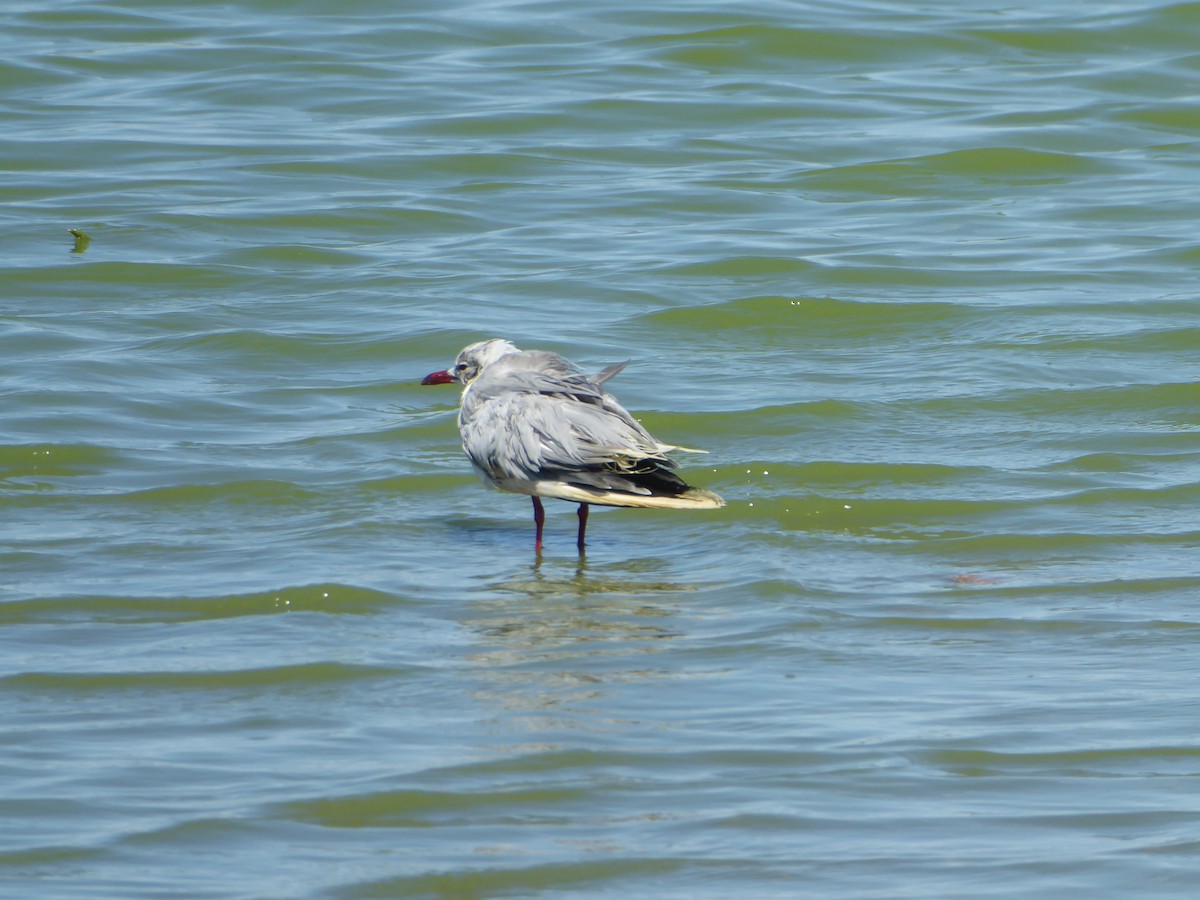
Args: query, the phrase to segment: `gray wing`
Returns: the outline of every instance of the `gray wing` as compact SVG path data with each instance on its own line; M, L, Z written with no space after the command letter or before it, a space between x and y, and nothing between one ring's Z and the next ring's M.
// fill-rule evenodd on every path
M594 382L598 385L614 377L618 374L628 365L629 361L627 360L623 362L607 366L593 377Z
M458 423L465 450L475 465L492 478L535 481L541 478L562 478L607 489L649 493L625 476L675 465L664 455L670 447L654 439L615 399L601 390L600 380L612 377L621 367L610 367L594 378L584 375L560 356L553 359L513 360L519 365L497 365L485 370L464 395ZM555 355L529 353L521 357Z
M532 391L553 395L566 394L585 400L605 397L599 386L618 374L628 365L628 361L610 365L594 375L588 376L576 365L560 355L545 351L525 351L505 357L483 373L493 393L505 390Z

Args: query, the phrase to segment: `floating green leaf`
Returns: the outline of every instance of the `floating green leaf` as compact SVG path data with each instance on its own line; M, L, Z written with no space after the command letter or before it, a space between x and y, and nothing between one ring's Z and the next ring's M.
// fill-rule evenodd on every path
M91 240L91 236L79 229L72 228L68 231L74 238L74 245L71 253L83 253L87 248Z

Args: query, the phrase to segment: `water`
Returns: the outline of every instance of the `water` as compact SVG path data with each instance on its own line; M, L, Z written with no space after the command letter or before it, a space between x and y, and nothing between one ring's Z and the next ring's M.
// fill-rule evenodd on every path
M21 897L1062 897L1190 897L1200 885L1198 532L1197 110L1199 6L1185 3L607 3L523 2L162 4L7 3L0 80L4 175L0 213L0 723L0 888ZM728 498L719 513L595 511L585 560L574 553L572 506L550 505L545 557L534 559L528 501L482 490L456 446L453 390L417 386L468 342L492 335L560 351L590 367L631 358L613 390L659 436L711 452L684 461L689 479Z

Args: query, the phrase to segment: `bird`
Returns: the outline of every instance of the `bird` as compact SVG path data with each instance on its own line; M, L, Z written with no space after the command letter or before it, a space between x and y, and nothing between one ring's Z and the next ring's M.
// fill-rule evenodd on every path
M420 382L424 385L456 383L463 387L457 421L463 449L485 483L502 490L531 496L535 526L535 553L542 554L545 515L541 497L579 502L577 546L583 555L590 505L668 509L716 509L726 505L718 494L690 486L673 471L678 465L667 455L669 451L704 452L664 443L655 438L602 386L625 368L629 361L611 365L592 376L559 354L542 350L523 351L507 340L496 338L473 343L460 351L452 368L431 373Z

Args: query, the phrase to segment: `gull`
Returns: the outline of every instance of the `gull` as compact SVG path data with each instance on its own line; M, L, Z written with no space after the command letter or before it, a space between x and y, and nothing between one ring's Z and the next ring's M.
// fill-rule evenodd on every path
M544 519L542 496L579 502L577 548L583 553L589 505L669 509L714 509L724 506L724 500L714 493L689 486L673 470L677 464L667 456L668 451L703 452L666 444L653 437L602 385L626 367L627 363L614 364L591 376L559 354L540 350L522 351L505 339L490 339L463 348L451 369L434 372L422 379L422 385L457 383L463 386L457 423L464 451L485 482L501 490L531 496L536 530L535 552L541 554Z

